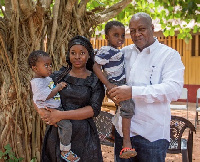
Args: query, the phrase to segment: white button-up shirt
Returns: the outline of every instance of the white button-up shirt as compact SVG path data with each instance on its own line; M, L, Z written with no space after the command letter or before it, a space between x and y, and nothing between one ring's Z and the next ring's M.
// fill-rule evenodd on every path
M157 38L154 43L150 46L144 49L140 52L134 44L130 45L123 48L122 51L125 55L125 64L127 85L132 86L132 98L135 103L135 114L131 120L131 130L130 135L131 137L138 134L142 136L150 141L155 141L159 139L165 139L170 140L170 121L171 117L170 106L170 102L178 99L182 91L184 80L184 66L181 60L180 54L173 49L163 44L159 43ZM113 122L118 132L122 137L122 120L120 116L118 111L114 117Z

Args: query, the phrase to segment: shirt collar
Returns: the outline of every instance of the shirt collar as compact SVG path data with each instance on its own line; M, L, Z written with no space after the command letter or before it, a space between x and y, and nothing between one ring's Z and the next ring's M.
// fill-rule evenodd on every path
M154 39L155 40L154 43L149 46L145 48L141 51L138 51L140 50L136 47L135 43L133 46L137 52L138 54L142 52L143 53L150 54L156 47L157 49L157 44L158 46L159 42L155 36Z

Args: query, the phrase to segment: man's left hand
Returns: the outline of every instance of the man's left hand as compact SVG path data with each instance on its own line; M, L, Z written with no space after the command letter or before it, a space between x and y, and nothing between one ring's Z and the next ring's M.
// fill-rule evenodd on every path
M132 98L132 87L126 85L122 85L122 86L115 87L111 89L108 93L111 98L117 102L114 103L118 103L122 101L127 100Z

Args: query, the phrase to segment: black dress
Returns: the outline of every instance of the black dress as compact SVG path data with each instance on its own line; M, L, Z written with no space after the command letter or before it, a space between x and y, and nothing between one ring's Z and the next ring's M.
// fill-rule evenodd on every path
M105 91L103 85L94 73L93 73L85 79L72 77L68 73L61 81L67 82L67 86L63 90L59 92L61 97L62 106L65 111L78 109L90 105L93 109L95 118L100 112L103 99L105 95ZM84 120L71 120L72 126L71 149L76 154L80 157L80 162L101 162L103 161L100 142L96 127L92 117ZM45 134L43 147L42 152L42 156L41 158L43 162L50 162L63 161L60 157L60 150L59 145L60 143L58 135L57 128L53 126L48 126ZM52 77L55 83L56 82L57 76L62 70L62 68L59 72L55 73Z

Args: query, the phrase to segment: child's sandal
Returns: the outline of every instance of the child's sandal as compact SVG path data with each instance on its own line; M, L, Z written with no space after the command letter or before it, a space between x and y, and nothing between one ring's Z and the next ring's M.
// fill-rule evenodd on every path
M119 157L122 158L127 159L133 157L135 157L137 155L137 151L136 153L135 149L130 148L126 147L127 148L123 148L120 153Z
M74 154L71 150L63 156L61 153L62 160L63 159L68 162L78 162L80 160L80 156L79 158L75 153ZM75 160L70 160L68 158L70 155L73 156L73 159L75 158Z

